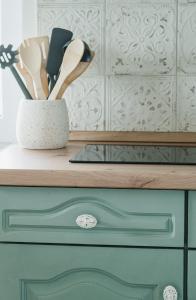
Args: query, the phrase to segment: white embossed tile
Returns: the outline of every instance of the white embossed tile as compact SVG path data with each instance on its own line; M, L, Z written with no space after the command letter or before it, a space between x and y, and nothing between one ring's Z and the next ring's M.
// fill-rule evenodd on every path
M91 78L85 78L79 79L72 84L70 88L66 91L65 98L67 103L70 121L70 130L99 130L101 131L105 129L104 114L105 110L104 97L104 77L93 77Z
M175 87L175 77L151 77L117 76L112 76L108 78L107 87L108 91L107 100L107 129L117 131L159 131L170 131L174 130L175 122L174 115L175 117L175 100L176 96Z
M183 74L195 74L196 72L196 1L194 2L193 0L188 3L188 1L184 2L184 0L179 4L179 14L178 27L179 31L178 36L178 69L179 73Z
M182 131L196 131L196 77L180 76L178 79L178 91L177 112L177 130Z
M103 74L104 64L104 48L103 43L104 35L103 37L104 23L104 0L86 0L82 1L72 0L56 1L44 0L40 0L38 7L38 31L40 35L50 35L53 27L59 27L68 29L74 31L74 37L78 37L86 41L89 45L91 49L95 51L96 55L94 60L88 71L89 74Z
M106 0L107 6L106 12L107 18L107 32L106 36L107 56L107 74L134 74L151 75L170 74L174 75L176 70L176 0L151 1L133 0Z

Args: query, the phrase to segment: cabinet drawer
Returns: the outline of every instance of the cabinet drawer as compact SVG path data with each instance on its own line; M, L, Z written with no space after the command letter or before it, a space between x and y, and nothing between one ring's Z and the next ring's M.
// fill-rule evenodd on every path
M54 243L100 244L113 245L130 245L153 246L183 246L184 193L176 191L125 190L115 189L97 189L41 188L22 188L2 187L0 190L0 215L2 219L0 223L0 241L7 241ZM76 224L76 218L86 214L96 217L97 224L94 228L88 229L82 228Z
M4 299L9 300L66 300L64 299L74 300L78 299L85 300L134 300L138 299L143 300L163 300L163 291L167 285L171 285L178 291L178 300L183 300L183 255L182 250L144 249L124 248L75 246L35 245L22 245L0 244L1 267L0 274L0 289Z
M196 247L196 193L194 190L193 192L189 192L189 247Z

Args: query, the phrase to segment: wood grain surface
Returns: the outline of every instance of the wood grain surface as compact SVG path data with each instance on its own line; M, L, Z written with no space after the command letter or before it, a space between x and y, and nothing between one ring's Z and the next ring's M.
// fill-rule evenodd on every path
M80 187L131 188L158 189L187 189L192 190L196 189L196 166L150 165L120 164L75 164L69 163L69 159L85 144L81 142L71 142L66 148L58 150L25 150L16 145L11 145L0 151L0 185L33 186L48 186L71 187Z
M160 144L165 143L172 143L172 144L176 143L185 144L183 143L196 144L196 132L140 132L129 132L107 131L72 131L70 134L70 141L85 141L108 142L128 142L137 143L135 142L144 143L156 143Z

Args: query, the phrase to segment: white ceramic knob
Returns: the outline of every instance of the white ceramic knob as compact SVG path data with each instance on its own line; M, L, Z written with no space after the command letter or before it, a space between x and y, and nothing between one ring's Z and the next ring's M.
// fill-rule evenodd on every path
M177 300L178 294L177 295L177 290L172 286L169 286L165 287L165 288L163 292L163 299L166 300Z
M76 224L80 227L86 229L88 229L96 227L97 223L97 221L95 217L91 215L87 214L82 215L78 216L76 220Z

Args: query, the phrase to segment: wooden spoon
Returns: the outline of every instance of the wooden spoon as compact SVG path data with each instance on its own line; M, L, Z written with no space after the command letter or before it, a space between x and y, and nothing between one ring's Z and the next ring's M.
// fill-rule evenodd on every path
M48 99L50 100L54 100L59 99L60 94L62 93L61 90L63 86L65 81L72 72L76 69L80 62L82 57L83 57L85 47L83 41L79 40L81 39L77 39L73 41L72 41L67 48L66 52L64 53L63 62L62 62L60 74L58 79Z
M26 42L20 45L20 55L22 62L24 65L26 69L31 76L33 80L36 97L36 99L43 99L43 100L47 99L47 95L44 92L44 90L41 79L42 60L42 56L40 48L38 44L34 42L28 43Z
M33 42L37 43L39 46L41 50L42 57L41 74L41 79L45 95L46 95L47 98L49 94L48 79L46 70L46 66L48 57L49 45L49 37L47 36L43 36L39 37L35 37L26 39L25 41L30 44Z
M91 63L95 55L95 52L92 51L91 54L91 60L87 62L83 62L81 61L78 65L73 71L66 79L64 82L64 83L58 94L59 99L61 99L66 90L71 84L74 81L85 72Z

